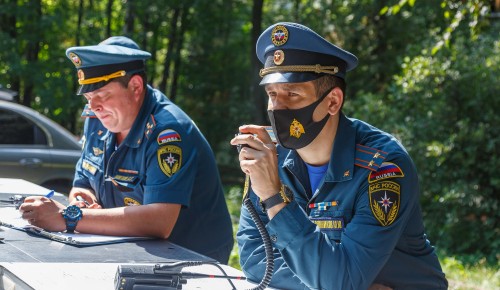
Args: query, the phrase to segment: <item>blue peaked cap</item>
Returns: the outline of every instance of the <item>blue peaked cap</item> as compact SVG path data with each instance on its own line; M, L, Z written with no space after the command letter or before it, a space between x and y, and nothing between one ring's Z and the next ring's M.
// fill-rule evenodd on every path
M145 70L145 60L151 57L150 53L142 50L133 40L123 36L113 36L103 41L97 45L72 47L66 50L66 55L73 63L77 69L78 81L80 85L77 94L79 95L96 90L108 84L110 80L129 74L139 72Z
M296 83L310 81L325 75L333 75L345 79L346 72L350 71L357 66L358 60L356 56L349 52L331 43L306 26L300 24L288 22L282 22L271 25L263 32L258 39L256 45L256 53L258 58L265 67L259 72L262 79L260 85L272 83Z

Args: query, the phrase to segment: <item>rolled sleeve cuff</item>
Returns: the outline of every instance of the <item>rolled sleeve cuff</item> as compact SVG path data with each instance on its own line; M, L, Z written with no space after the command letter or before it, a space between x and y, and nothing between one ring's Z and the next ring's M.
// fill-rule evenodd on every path
M78 179L80 180L74 180L73 184L72 186L74 187L90 189L90 190L94 191L89 183L89 182L86 181L82 179Z
M282 250L288 246L296 237L301 235L306 227L313 226L303 211L296 202L292 201L292 202L279 211L266 226L270 236L271 240L274 244L275 248Z
M184 190L180 189L173 190L165 187L166 186L144 186L144 197L143 204L160 203L167 203L180 204L185 207L189 207L189 201L190 195L185 193L189 192L188 190Z

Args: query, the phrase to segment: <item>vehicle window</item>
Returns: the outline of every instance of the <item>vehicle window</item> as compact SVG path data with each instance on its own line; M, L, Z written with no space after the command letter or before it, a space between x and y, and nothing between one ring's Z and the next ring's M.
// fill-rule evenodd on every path
M4 109L0 109L0 144L10 144L47 145L47 137L42 129L30 120L15 112Z

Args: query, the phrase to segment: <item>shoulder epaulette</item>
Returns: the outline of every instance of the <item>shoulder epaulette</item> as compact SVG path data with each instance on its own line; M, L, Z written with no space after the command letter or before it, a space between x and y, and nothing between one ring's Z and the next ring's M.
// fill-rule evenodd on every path
M355 165L368 169L372 171L377 171L380 166L387 156L386 152L369 147L359 144L356 145Z
M86 104L82 112L81 117L84 118L96 118L96 117L94 113L90 108L88 104Z
M144 133L145 137L149 139L149 138L151 134L154 130L156 126L156 122L153 115L151 114L149 119L147 123L146 122L146 127Z

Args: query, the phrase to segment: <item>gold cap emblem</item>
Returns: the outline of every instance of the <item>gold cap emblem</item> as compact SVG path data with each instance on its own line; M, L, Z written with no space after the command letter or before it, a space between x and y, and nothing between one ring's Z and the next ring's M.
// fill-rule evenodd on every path
M282 25L278 25L274 27L271 33L271 38L272 42L275 46L279 46L283 45L287 42L289 35L288 31L286 27Z
M82 62L78 55L74 54L76 53L71 52L69 55L69 57L73 63L76 67L80 67L82 64Z
M284 62L285 58L285 55L283 51L281 50L277 50L274 52L274 56L273 60L276 65L280 65Z

